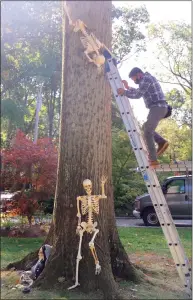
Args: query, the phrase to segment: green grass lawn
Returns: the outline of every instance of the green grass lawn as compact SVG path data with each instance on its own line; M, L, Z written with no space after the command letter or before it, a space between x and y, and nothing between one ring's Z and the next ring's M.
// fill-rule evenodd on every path
M163 234L161 228L119 228L118 230L122 242L128 254L136 253L140 254L154 253L158 256L169 256L169 251ZM186 299L186 294L181 290L172 290L173 285L173 281L166 283L159 270L158 274L162 281L158 281L152 285L152 283L144 282L138 285L131 282L124 281L120 283L119 288L126 293L128 299L132 299L131 294L131 288L138 292L133 292L138 299ZM45 238L1 238L1 251L2 255L1 260L1 268L5 267L7 264L21 259L30 252L40 247L44 239ZM30 299L59 299L63 300L82 299L88 300L89 299L102 299L103 297L97 292L86 294L77 289L73 291L59 290L46 291L42 290L33 289L30 293ZM2 299L29 299L29 294L27 296L20 291L10 289L16 284L16 280L19 278L16 272L12 271L9 275L5 275L6 272L2 272L2 280L3 284L1 292L2 294ZM191 229L187 228L180 228L178 231L186 252L189 258L191 257ZM179 278L177 277L176 285L179 286ZM167 280L171 280L170 275Z
M122 227L118 228L119 234L122 242L127 252L130 253L141 252L142 254L146 252L153 252L159 255L170 255L170 251L167 244L163 233L161 228L134 228ZM186 255L191 258L192 248L192 228L178 228L178 233L180 237L182 243L185 249Z
M29 253L39 248L44 240L44 238L15 238L1 237L1 268L5 267L6 265L10 263L21 259L27 255Z
M127 252L130 253L141 252L142 254L148 252L153 252L157 254L164 255L171 255L161 228L130 228L122 227L118 229L121 240ZM1 238L1 268L5 267L8 263L19 260L30 252L40 247L44 239L42 238ZM179 228L178 231L183 245L188 256L191 257L192 232L190 228Z

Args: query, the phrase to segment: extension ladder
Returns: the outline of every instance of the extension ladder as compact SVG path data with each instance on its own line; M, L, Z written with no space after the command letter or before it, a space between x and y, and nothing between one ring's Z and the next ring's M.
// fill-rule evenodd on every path
M103 53L106 60L105 65L105 69L107 77L111 87L122 117L125 126L141 172L151 198L152 202L160 223L162 229L168 244L170 251L175 263L176 268L183 283L189 295L191 295L191 270L189 262L187 257L186 257L184 249L179 237L177 230L174 223L169 209L157 177L155 170L150 168L148 162L147 153L147 149L140 132L140 130L135 118L129 101L127 97L118 95L116 90L119 88L124 88L119 72L116 66L116 61L106 49Z

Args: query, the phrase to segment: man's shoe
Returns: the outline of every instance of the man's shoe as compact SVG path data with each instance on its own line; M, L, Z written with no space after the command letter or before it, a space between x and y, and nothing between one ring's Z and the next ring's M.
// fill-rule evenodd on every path
M158 156L159 156L164 153L167 148L168 148L169 144L166 140L164 143L158 144L157 155Z
M159 167L160 165L160 164L156 159L155 161L149 160L149 166L153 168Z

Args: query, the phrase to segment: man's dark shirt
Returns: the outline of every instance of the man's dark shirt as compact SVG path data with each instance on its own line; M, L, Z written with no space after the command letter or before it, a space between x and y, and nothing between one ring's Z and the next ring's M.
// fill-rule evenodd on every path
M150 73L146 72L145 72L143 77L139 84L139 88L137 89L133 88L129 88L129 89L125 91L125 96L132 99L137 99L143 97L146 107L149 108L156 106L163 107L167 107L167 104L161 87L158 81Z

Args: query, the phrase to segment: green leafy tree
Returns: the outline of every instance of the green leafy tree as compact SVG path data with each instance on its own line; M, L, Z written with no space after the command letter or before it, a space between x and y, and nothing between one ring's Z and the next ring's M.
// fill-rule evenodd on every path
M121 60L130 54L132 50L135 54L141 51L145 51L145 36L142 32L141 27L142 25L146 25L149 21L149 15L145 6L142 6L138 8L127 7L123 7L117 8L113 7L112 18L113 16L113 37L112 41L113 49L113 53Z
M192 67L191 60L192 50L191 28L190 24L185 24L187 23L177 21L175 22L172 21L165 24L153 25L149 25L149 34L150 42L152 41L156 43L156 56L164 72L164 76L159 73L160 81L164 83L169 83L176 86L176 88L174 88L166 95L169 103L173 106L174 110L173 117L177 120L179 124L187 124L191 129L191 116L192 112L191 105L192 81Z
M166 97L167 101L172 107L173 108L172 113L172 118L176 120L177 121L179 125L187 125L191 130L192 126L192 103L190 95L187 94L183 92L183 91L176 88L175 88L170 91L166 93Z
M170 158L170 156L174 158L178 161L183 160L192 160L192 149L191 134L192 134L191 130L187 125L183 125L179 127L178 123L173 119L165 119L160 123L158 127L158 131L161 135L167 139L169 143L169 147L163 157L169 162Z
M36 96L41 84L43 84L43 109L40 114L40 134L48 135L52 137L54 130L58 130L58 121L60 89L61 53L61 26L60 3L56 1L48 2L39 2L31 1L19 3L10 1L9 3L4 2L2 6L2 82L1 86L3 98L9 98L15 101L25 104L29 111L29 115L24 118L25 123L24 129L25 133L33 133L35 117ZM56 120L53 118L57 116Z
M132 213L133 203L136 197L137 196L142 194L147 191L147 190L142 177L140 173L133 170L137 167L137 162L134 153L130 144L128 136L124 129L120 129L113 126L112 134L112 138L113 144L112 142L113 168L113 181L114 191L115 211L117 215L131 215Z

